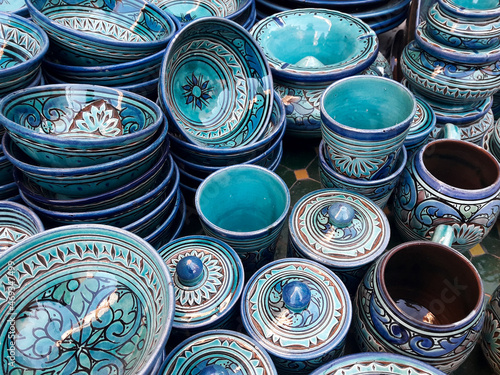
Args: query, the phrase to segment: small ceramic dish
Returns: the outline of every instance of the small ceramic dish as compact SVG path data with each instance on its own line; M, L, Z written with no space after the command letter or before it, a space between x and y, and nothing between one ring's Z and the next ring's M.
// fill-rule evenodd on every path
M227 19L211 17L207 17L192 22L183 28L170 43L164 58L160 77L159 92L163 107L177 129L189 142L204 146L229 148L242 146L253 143L261 139L265 132L271 115L274 96L271 73L265 57L257 44L248 32L241 26Z
M44 226L39 217L29 208L17 203L0 200L0 255L12 246L25 240L29 237L44 231Z
M122 375L149 375L161 356L163 348L169 336L173 319L175 298L171 278L165 264L154 248L140 238L128 232L114 227L98 225L76 225L62 227L37 234L10 248L0 259L0 293L7 297L14 287L16 298L12 299L3 298L0 302L1 340L5 345L2 354L4 358L9 358L8 347L16 353L9 365L10 370L22 373L35 373L41 370L60 374L68 372L73 374L100 371L104 368L114 367ZM36 350L39 345L43 346L50 354Z
M60 0L27 0L27 6L32 18L38 24L46 31L51 41L51 50L56 53L61 62L71 65L107 65L140 59L164 49L176 31L176 25L167 14L154 5L140 0L130 0L125 3L112 1L92 2L76 2Z
M475 0L438 0L439 6L444 10L460 17L483 19L490 19L500 16L500 9L498 0L483 0L479 1Z

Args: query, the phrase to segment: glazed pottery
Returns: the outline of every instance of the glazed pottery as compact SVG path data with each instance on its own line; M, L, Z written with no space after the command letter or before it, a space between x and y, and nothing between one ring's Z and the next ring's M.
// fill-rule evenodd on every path
M11 13L16 14L23 17L29 17L29 13L25 3L25 1L19 0L12 0L14 1L3 2L2 5L2 12Z
M400 83L383 77L365 76L356 76L342 79L331 84L321 96L321 113L323 141L328 152L329 164L339 173L351 178L369 180L387 177L391 172L413 120L416 110L416 100L412 93Z
M226 330L208 330L185 340L170 352L158 374L159 375L189 375L193 374L208 375L230 375L234 373L249 375L277 375L275 366L262 346L250 337L234 331Z
M12 246L25 240L29 237L41 232L44 231L44 227L38 216L29 208L17 203L0 200L0 253L7 251Z
M327 362L343 354L345 338L351 322L352 308L348 293L342 281L329 269L315 262L306 259L288 258L275 261L258 270L246 284L242 297L241 314L245 330L269 352L280 374L307 373Z
M481 1L471 0L438 0L440 7L447 12L460 17L469 17L478 20L495 18L500 16L500 8L497 0L485 0Z
M220 239L232 247L242 259L247 277L263 265L273 260L277 241L283 227L290 204L290 194L287 186L283 180L273 172L262 167L251 165L238 165L224 168L212 174L201 183L196 192L195 204L203 229L207 235Z
M119 160L138 152L148 146L156 132L165 125L164 117L160 108L153 102L141 96L129 92L101 86L69 84L39 86L12 93L0 101L0 122L6 129L17 146L41 166L67 168L84 167Z
M164 49L176 31L176 26L172 19L164 12L154 5L140 0L129 0L125 5L120 2L99 0L95 2L88 1L40 0L29 0L27 4L31 17L43 29L47 32L50 40L50 50L57 54L59 60L69 65L88 65L92 66L113 64L140 59Z
M2 280L0 291L1 326L0 337L3 344L3 356L2 373L35 373L50 372L62 374L72 374L113 369L120 374L149 375L156 364L170 333L174 310L174 295L171 277L162 259L152 247L143 240L128 232L113 227L94 225L80 225L60 228L40 233L13 247L2 256L0 263L0 276Z
M429 241L415 242L402 243L383 255L369 270L358 289L354 305L354 320L353 324L358 345L362 351L375 351L392 352L425 362L447 373L456 370L472 351L479 338L484 319L484 292L481 278L474 266L460 253L444 244ZM436 231L435 239L448 244L454 235L451 227L441 226Z
M482 350L489 364L496 374L500 374L500 295L500 286L495 289L486 307L485 319L481 339Z
M372 201L361 195L343 190L331 189L324 189L311 192L300 198L291 211L289 218L289 231L288 252L289 256L305 258L318 262L332 270L343 282L353 297L358 286L370 264L380 256L386 249L390 236L390 227L385 213Z
M262 52L254 40L244 28L232 21L221 18L207 17L192 22L185 26L170 43L164 58L161 73L159 87L162 104L175 129L189 142L204 146L229 148L242 146L253 143L262 138L266 130L272 111L273 96L271 71Z
M416 97L416 109L415 116L412 122L408 133L404 141L404 145L408 153L408 160L410 160L414 152L427 143L432 133L436 127L436 116L434 111L430 105L423 99L419 97Z

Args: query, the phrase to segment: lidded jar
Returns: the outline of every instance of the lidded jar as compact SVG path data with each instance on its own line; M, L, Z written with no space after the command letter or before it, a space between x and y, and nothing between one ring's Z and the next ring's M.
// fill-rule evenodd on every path
M352 307L347 290L342 282L332 271L318 263L307 259L288 258L274 261L257 271L248 282L243 293L241 305L242 320L247 333L264 347L271 356L280 374L307 373L327 362L343 354L345 339L352 317Z
M314 260L329 268L339 276L353 296L369 265L375 260L386 250L390 236L390 226L386 215L374 202L360 194L336 189L321 189L310 193L302 197L294 206L289 217L289 255Z

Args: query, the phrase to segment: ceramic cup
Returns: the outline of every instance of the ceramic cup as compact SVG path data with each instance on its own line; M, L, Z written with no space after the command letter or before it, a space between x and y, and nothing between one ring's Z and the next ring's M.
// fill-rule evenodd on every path
M481 344L483 352L489 364L496 374L500 374L500 299L500 284L493 293L486 308L485 319L481 340Z
M224 168L212 174L201 183L196 192L195 199L195 204L203 229L207 235L217 238L225 242L235 250L242 259L246 277L251 276L255 270L273 260L277 241L284 224L286 215L290 206L290 193L284 181L273 172L261 167L253 165L236 165Z
M470 354L479 338L484 319L484 293L481 278L473 264L460 253L445 244L451 242L453 230L450 226L439 226L434 239L443 242L419 241L403 243L384 254L368 271L356 294L353 324L358 345L362 351L372 351L393 352L426 362L447 373L456 369Z
M322 136L327 148L330 165L339 173L351 178L370 180L385 177L390 174L392 167L396 161L415 114L416 108L416 101L414 96L406 87L395 81L386 78L373 76L357 76L346 78L335 82L326 89L321 98Z

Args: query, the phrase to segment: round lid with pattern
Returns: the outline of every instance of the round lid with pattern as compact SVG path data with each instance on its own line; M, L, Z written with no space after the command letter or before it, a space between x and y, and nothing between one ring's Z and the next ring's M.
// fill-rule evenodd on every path
M355 268L371 262L379 256L387 247L390 236L390 226L386 215L376 204L369 199L359 194L336 189L321 189L310 193L302 197L294 206L289 218L289 226L290 246L304 257L318 262L331 268Z
M255 273L248 282L243 293L241 307L242 320L248 334L255 339L271 354L277 357L297 361L311 360L341 348L350 325L352 316L352 307L348 292L341 280L332 271L316 262L299 258L287 258L272 262Z
M158 373L160 375L231 375L235 374L242 375L277 375L276 369L271 359L262 346L249 337L240 333L227 330L212 330L200 333L187 339L172 350Z
M242 292L244 280L243 266L239 257L231 247L223 242L214 238L199 235L184 237L173 241L161 248L159 252L172 276L174 285L176 301L173 328L186 329L200 328L206 325L215 323L226 316L237 302Z
M404 142L405 147L409 147L418 143L425 140L430 134L435 127L436 123L436 116L431 106L425 101L421 98L417 96L416 99L416 110L414 118L410 126L409 132Z

